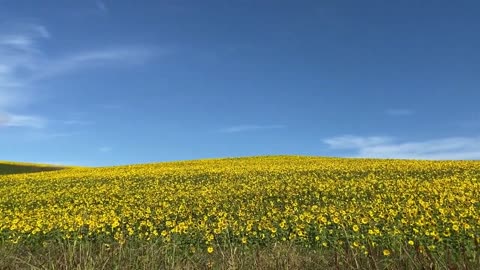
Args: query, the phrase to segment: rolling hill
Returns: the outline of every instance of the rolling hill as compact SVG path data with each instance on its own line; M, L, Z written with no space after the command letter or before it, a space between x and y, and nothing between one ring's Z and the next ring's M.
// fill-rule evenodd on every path
M28 163L13 162L5 161L0 161L0 175L30 173L48 171L52 171L59 170L67 168L66 167L55 165L40 164Z

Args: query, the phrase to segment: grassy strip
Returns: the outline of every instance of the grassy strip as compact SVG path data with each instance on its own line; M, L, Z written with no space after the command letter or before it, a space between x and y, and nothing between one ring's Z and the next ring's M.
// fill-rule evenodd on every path
M373 250L367 255L348 248L337 250L327 248L315 250L302 247L289 243L279 243L264 247L232 246L218 247L211 254L206 251L199 251L193 252L190 248L186 249L174 244L169 244L139 241L130 241L123 245L114 244L108 245L101 243L86 241L52 241L36 245L12 244L4 243L0 245L0 269L480 269L480 259L478 253L467 255L463 254L461 250L449 250L436 254L416 252L411 250L404 250L394 256L384 256L381 249Z
M16 174L27 173L41 172L48 171L53 171L58 170L65 169L65 167L57 166L49 165L51 166L41 165L26 164L18 163L20 164L6 163L2 163L4 162L0 163L0 175Z

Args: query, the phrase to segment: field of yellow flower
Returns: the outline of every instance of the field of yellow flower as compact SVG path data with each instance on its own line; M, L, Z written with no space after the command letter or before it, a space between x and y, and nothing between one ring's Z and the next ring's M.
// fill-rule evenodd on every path
M0 241L4 244L41 244L51 240L101 243L107 246L121 246L133 241L154 242L160 245L174 244L187 253L203 253L213 255L231 247L253 249L285 243L312 250L333 252L368 258L392 259L407 254L437 258L451 256L452 260L461 257L465 260L478 260L480 240L480 161L420 161L328 158L290 156L275 156L191 161L99 168L68 168L60 171L7 175L0 175Z

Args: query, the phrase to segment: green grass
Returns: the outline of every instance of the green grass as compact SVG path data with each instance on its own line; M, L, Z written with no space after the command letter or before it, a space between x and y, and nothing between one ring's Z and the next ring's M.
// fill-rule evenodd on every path
M27 173L33 173L37 172L52 171L59 170L67 168L67 167L55 165L40 164L28 163L10 162L6 161L0 161L0 175L16 174Z
M41 245L14 245L6 243L0 245L0 269L99 269L209 269L323 269L480 269L480 258L464 255L454 259L449 259L442 255L412 253L405 253L392 259L381 256L381 250L373 250L371 255L365 256L347 248L335 250L329 249L310 249L289 243L279 243L275 245L249 247L233 246L227 247L213 254L197 253L192 253L174 244L160 244L153 242L132 241L122 246L113 244L107 245L92 241L69 242L52 240Z

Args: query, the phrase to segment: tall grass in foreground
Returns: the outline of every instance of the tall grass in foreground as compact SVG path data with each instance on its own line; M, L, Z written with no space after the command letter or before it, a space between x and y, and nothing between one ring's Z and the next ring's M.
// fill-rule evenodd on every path
M226 246L211 254L202 251L194 253L190 250L174 244L163 244L148 242L130 242L123 245L114 244L110 245L85 241L51 241L41 246L5 244L0 247L0 269L96 269L224 269L394 269L480 269L480 263L479 252L467 254L463 251L458 252L451 250L424 253L406 248L387 258L381 249L371 249L371 253L367 255L359 253L347 247L335 250L326 248L310 249L290 243L278 243L263 247Z

